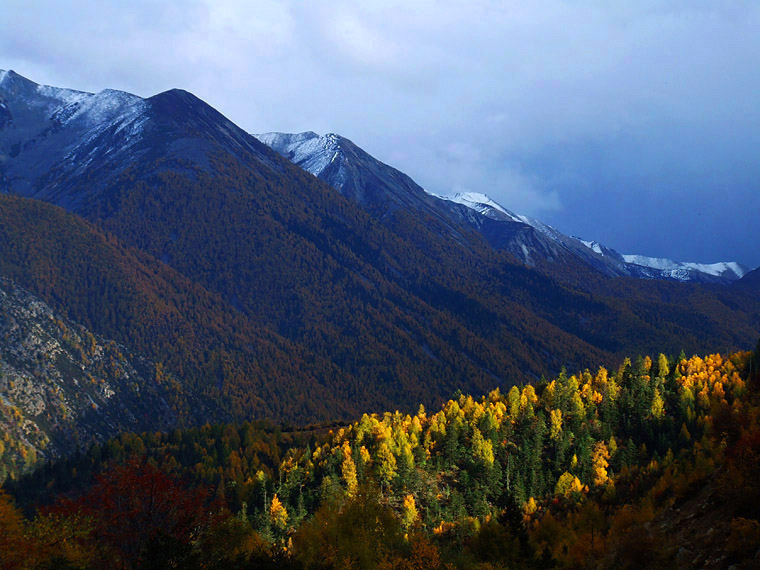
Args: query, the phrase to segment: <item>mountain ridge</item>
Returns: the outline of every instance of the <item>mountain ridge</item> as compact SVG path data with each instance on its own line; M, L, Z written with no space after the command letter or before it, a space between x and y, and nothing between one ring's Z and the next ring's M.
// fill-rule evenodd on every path
M398 191L389 190L395 181L402 181L403 190L416 195L414 205L421 212L435 210L438 216L442 214L476 227L495 247L506 249L529 266L536 266L538 257L554 262L561 262L563 255L570 254L589 266L611 276L627 275L635 278L727 283L740 279L748 269L734 262L721 262L713 264L686 263L635 255L623 255L608 247L564 234L538 220L514 213L484 194L476 192L465 192L450 196L438 195L423 189L406 175L379 161L358 147L347 138L331 133L322 136L310 131L292 134L275 132L254 135L260 140L296 164L327 182L343 194L366 206L374 208L388 196L399 206L411 206L410 202L397 200ZM382 186L387 194L374 195L366 188L372 183L356 172L362 167L367 172L382 172L388 182ZM433 202L424 202L420 196L421 192L448 203L463 205L493 222L487 222ZM549 243L539 236L526 237L526 229L511 224L527 225L550 239ZM579 245L585 245L592 253L584 251Z

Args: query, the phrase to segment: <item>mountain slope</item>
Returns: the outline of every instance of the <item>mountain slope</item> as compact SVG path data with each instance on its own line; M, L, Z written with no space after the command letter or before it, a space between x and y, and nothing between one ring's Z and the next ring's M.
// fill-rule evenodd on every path
M233 154L243 151L256 155L257 159L272 165L247 135L210 107L187 105L195 97L180 90L173 90L148 99L109 89L95 94L39 85L9 70L0 75L0 99L6 118L0 126L0 190L47 201L79 213L89 212L114 196L105 191L129 165L149 162L159 157L165 159L188 157L194 164L209 168L205 158L210 149L220 147ZM205 140L199 140L196 129L203 129ZM191 107L196 114L190 116L181 115Z
M180 425L251 414L304 420L348 414L350 397L340 397L345 378L331 364L318 355L303 350L240 314L217 294L211 293L147 254L131 248L78 217L43 202L9 196L0 196L0 273L34 293L74 322L81 323L89 330L117 341L161 365L152 372L155 378L167 378L176 394L172 401Z
M495 248L509 251L515 257L560 281L584 290L620 311L617 322L607 322L607 337L624 338L631 342L673 332L674 323L692 323L678 333L683 342L701 326L706 333L704 339L731 338L729 344L745 336L749 342L760 333L760 322L755 315L758 298L739 297L729 288L705 289L686 283L725 284L736 280L747 269L737 264L717 264L699 267L671 262L669 267L659 269L631 263L616 251L596 243L568 236L541 222L509 211L482 194L468 193L451 198L431 196L405 175L378 161L346 139L337 135L268 133L256 136L288 158L356 200L395 231L399 229L391 220L400 218L406 207L408 216L416 216L425 221L426 229L473 243L472 235L467 235L467 227L475 229ZM656 324L657 332L634 331L643 322ZM639 256L635 261L652 265L657 261ZM405 193L413 198L394 200L395 195ZM393 209L385 208L389 200L396 205ZM636 279L610 279L605 277L632 277ZM642 350L646 341L633 350ZM437 213L427 215L431 208ZM406 234L412 240L417 236Z
M48 305L4 279L0 279L0 368L0 440L5 442L0 451L0 481L8 475L14 476L40 459L52 459L124 431L158 429L166 430L177 425L177 416L171 406L177 395L168 381L155 377L155 365L133 355L112 341L103 340L56 314Z
M375 214L387 215L397 210L412 210L444 220L438 208L438 201L427 193L405 174L376 160L349 140L334 134L320 136L312 132L298 134L272 133L255 135L258 139L295 164L326 182L345 196L358 203Z
M579 258L585 263L607 275L616 276L628 276L644 279L657 279L686 282L729 284L740 279L750 270L744 266L735 262L721 262L709 264L677 261L640 255L621 254L615 250L599 243L565 235L554 228L538 220L513 213L483 194L469 192L457 194L453 197L440 196L442 199L462 204L497 222L515 222L529 226L549 238L559 247ZM501 227L484 230L490 234L489 241L497 247L514 248L508 232ZM536 265L530 255L531 249L520 244L523 251L525 261L530 265ZM549 252L542 255L553 261ZM593 254L584 250L582 246L590 250ZM557 257L556 248L553 252Z

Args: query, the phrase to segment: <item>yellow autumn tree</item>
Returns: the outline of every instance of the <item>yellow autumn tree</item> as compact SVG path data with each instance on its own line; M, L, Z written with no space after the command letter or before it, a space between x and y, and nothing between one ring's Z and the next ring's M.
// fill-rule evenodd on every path
M520 391L516 386L512 386L508 393L507 397L509 414L513 420L517 417L520 411L521 400L521 396ZM527 403L527 397L526 399L526 405Z
M494 462L493 445L491 441L484 439L481 432L476 428L474 428L472 439L472 448L473 456L480 462L489 467L493 466Z
M664 354L660 353L658 359L658 373L659 377L663 378L667 377L670 373L669 363L667 358Z
M664 401L660 393L659 389L655 388L653 396L652 406L651 404L650 412L653 417L658 420L662 419L665 413Z
M382 442L378 448L377 457L377 463L378 474L381 480L384 484L389 485L397 473L397 462L396 458L388 446L386 442Z
M348 440L344 440L341 450L343 455L343 460L341 466L342 477L346 485L347 493L349 497L354 496L358 487L356 467L352 457L352 452Z
M597 486L604 486L608 480L608 475L607 468L609 465L609 460L610 456L608 448L602 440L594 445L592 453L592 473L594 484Z
M525 522L529 521L531 517L535 514L538 508L537 504L534 498L531 496L528 500L523 506L523 519Z
M407 532L414 524L418 517L418 512L416 506L414 495L408 494L403 498L402 514L401 518L403 527Z
M568 497L573 493L582 492L583 487L579 479L568 472L564 472L559 478L555 487L555 496Z
M287 527L288 515L286 508L281 502L276 493L272 500L269 511L270 519L273 526L283 532Z
M550 413L550 436L552 440L558 440L562 432L562 421L563 419L561 410L557 409L553 409Z

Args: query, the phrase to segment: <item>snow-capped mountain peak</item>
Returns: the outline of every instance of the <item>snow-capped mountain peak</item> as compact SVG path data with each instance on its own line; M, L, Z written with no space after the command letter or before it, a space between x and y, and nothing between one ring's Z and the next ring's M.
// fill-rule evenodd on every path
M253 135L265 144L314 175L318 176L331 164L338 158L340 147L340 137L332 133L324 135L319 135L311 131L294 134L273 132Z
M507 219L512 221L525 223L520 216L508 210L493 200L487 195L482 193L466 191L457 193L453 196L447 196L432 194L436 197L466 206L486 216L499 220Z
M724 281L736 281L748 272L747 268L735 262L720 262L709 264L676 261L662 258L654 258L638 255L624 255L596 241L567 236L550 226L527 216L515 214L502 206L485 194L474 192L462 192L452 197L440 196L440 198L464 205L492 219L520 222L532 227L557 242L572 246L574 242L581 244L602 258L606 258L612 263L623 268L625 273L642 278L655 278L685 281L718 279Z
M144 127L150 116L148 102L140 97L125 92L107 89L95 94L86 92L38 84L9 70L0 74L0 131L4 135L0 141L0 191L9 191L36 197L34 174L43 171L62 183L68 176L80 174L92 167L104 170L96 179L107 177L108 167L104 166L108 161L122 160L143 137ZM75 201L84 199L84 192L60 199L60 204L69 207Z
M148 105L140 97L121 91L105 90L95 94L86 94L82 97L74 98L58 111L57 117L60 122L65 123L76 120L81 120L92 126L108 123L126 114L140 113Z
M687 280L690 273L695 271L718 277L733 279L740 279L750 270L737 262L720 262L709 264L690 262L680 262L664 258L656 258L639 255L635 255L623 254L622 257L627 263L650 268L670 274L671 277L678 280Z
M603 256L603 251L601 246L598 242L594 241L585 240L578 238L581 243L593 251Z
M64 105L72 104L92 96L91 93L84 92L63 88L54 87L45 85L37 85L36 89L38 94L45 98L53 100Z
M456 194L452 197L448 196L432 194L438 198L463 205L485 216L498 221L510 221L525 224L532 227L553 240L560 241L563 236L560 232L551 226L533 218L523 215L514 213L495 201L486 194L475 192L461 192Z

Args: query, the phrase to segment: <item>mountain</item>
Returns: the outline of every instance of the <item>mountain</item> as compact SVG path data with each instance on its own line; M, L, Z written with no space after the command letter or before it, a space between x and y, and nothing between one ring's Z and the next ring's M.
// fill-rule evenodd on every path
M700 281L711 282L708 276L716 277L716 282L722 282L726 281L733 282L742 278L750 269L735 262L720 262L709 264L690 262L682 262L661 258L656 258L638 255L622 255L625 261L633 271L640 271L642 276L648 277L646 269L654 270L653 278L669 278L680 281Z
M405 174L377 160L346 138L333 134L321 136L311 132L297 134L271 133L255 135L257 139L264 143L293 163L323 180L342 194L377 215L388 215L399 210L411 210L446 221L441 215L437 199L427 193Z
M499 262L496 272L473 261L470 248L439 241L431 234L425 250L394 235L356 205L268 149L197 98L177 90L143 100L141 128L124 154L120 114L94 130L97 143L82 135L79 122L60 123L55 133L35 116L31 125L22 122L26 109L46 109L49 125L56 125L57 108L51 108L48 90L9 72L0 84L2 96L14 122L0 133L0 147L23 149L2 162L8 190L55 203L91 220L117 237L117 243L155 271L155 259L161 259L188 282L150 293L171 307L185 306L185 290L203 295L191 301L198 309L180 311L186 322L173 339L138 333L139 314L137 306L127 303L121 325L90 307L92 298L119 306L144 284L112 275L100 276L103 293L77 291L72 282L64 297L56 289L69 285L45 281L46 271L30 272L21 250L35 248L34 264L54 265L63 243L83 257L94 244L111 243L109 235L76 239L95 230L37 204L5 199L5 248L17 248L18 254L4 256L7 275L24 277L23 285L64 311L81 306L79 321L104 335L145 350L184 380L218 399L237 417L253 414L305 420L358 413L361 406L394 407L410 401L437 401L465 385L481 391L507 380L527 361L536 376L570 361L580 366L587 356L604 354L593 343L563 329L576 327L572 313L552 310L552 322L524 307L532 298L538 307L587 305L609 321L606 309L521 268ZM270 338L274 355L290 354L291 364L282 364L274 374L257 367L277 361L250 339ZM211 327L234 328L222 341L196 311L207 303L215 303ZM75 168L60 145L64 140L75 146L77 156L100 156ZM26 153L50 155L51 170L36 170ZM186 330L207 335L188 344L177 341ZM416 220L401 219L417 237L427 232ZM103 268L128 271L122 264L106 261L114 252L105 251ZM57 240L54 232L72 233L71 242ZM137 247L149 256L144 260L128 248ZM56 222L43 227L38 220L50 217ZM287 390L295 397L289 402L279 390ZM307 361L312 372L298 370ZM330 394L311 392L319 386ZM173 345L183 354L171 354Z
M354 148L346 161L331 161L336 176L364 177L351 190L365 202L354 201L295 165L189 93L176 89L145 99L109 92L94 95L40 86L9 71L0 80L5 122L0 135L1 168L5 191L21 196L0 196L0 272L95 334L115 340L162 367L181 389L200 396L206 408L195 410L178 397L179 418L200 422L214 414L236 418L267 417L301 422L352 417L368 410L406 408L414 403L437 404L459 389L477 393L512 385L517 377L537 379L563 368L581 369L626 353L708 351L714 346L742 348L754 344L758 329L753 316L759 300L731 302L731 294L689 284L624 280L601 293L528 268L510 252L493 248L481 227L522 235L563 256L562 273L573 267L591 284L604 280L549 236L522 222L493 220L466 206L430 196L409 179ZM598 255L582 244L577 246L592 257ZM66 208L69 214L38 199Z
M255 155L258 160L268 163L250 137L208 106L194 107L196 114L191 118L177 112L192 107L193 96L180 90L173 90L148 99L109 89L94 94L36 84L12 71L0 71L0 97L4 118L0 124L0 191L45 200L75 212L84 213L108 206L105 201L117 199L114 189L119 177L133 165L150 163L160 157L164 160L187 158L195 165L208 170L207 153L215 147L234 155L242 151ZM196 128L204 130L204 141L193 135Z
M709 264L676 261L668 259L629 254L621 254L615 250L597 242L565 235L554 228L538 220L513 213L482 193L459 193L452 197L441 196L442 199L462 204L493 220L522 223L528 225L571 252L592 267L597 268L610 275L624 275L645 279L660 279L684 282L694 282L727 284L739 280L750 270L737 262L720 262ZM589 248L597 256L591 257L578 246ZM598 256L604 259L607 265L600 265ZM526 262L531 260L526 253Z
M537 220L511 212L484 194L472 192L459 193L452 197L429 194L406 175L374 158L344 137L335 134L319 135L311 131L297 134L277 133L257 134L257 138L291 161L324 181L375 214L387 215L398 209L414 210L418 215L432 216L443 221L450 231L456 233L458 223L477 229L494 247L506 250L529 266L541 267L556 274L559 266L581 263L608 276L631 276L636 278L716 283L729 283L741 278L748 269L734 262L709 264L684 263L635 255L623 255L600 244L565 235L554 228ZM465 206L466 210L453 205Z
M479 230L493 247L509 251L530 267L534 267L561 279L568 279L570 274L587 269L609 277L630 276L625 263L615 255L608 255L606 251L587 247L582 241L564 234L554 228L535 219L513 213L497 203L485 194L471 192L459 193L452 197L438 196L441 200L462 205L479 214L483 219L476 219Z
M4 110L4 120L0 121L2 136L0 147L0 190L49 200L74 208L88 199L90 192L70 193L61 190L62 180L85 173L88 166L95 164L104 167L116 161L134 158L130 151L145 132L148 106L140 97L109 89L96 94L38 85L11 71L0 73L0 104ZM98 168L101 174L107 175L108 168ZM39 193L42 186L47 186L44 193ZM62 179L50 183L53 178Z

